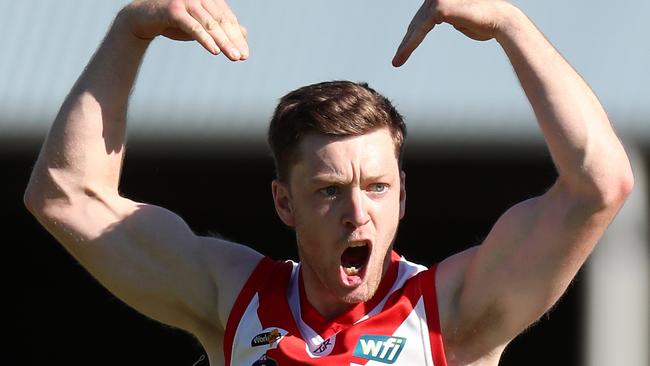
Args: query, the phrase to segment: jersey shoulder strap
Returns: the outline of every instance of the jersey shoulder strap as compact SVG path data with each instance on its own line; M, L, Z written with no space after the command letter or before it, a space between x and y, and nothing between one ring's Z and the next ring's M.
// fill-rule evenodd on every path
M440 322L435 279L437 264L434 264L431 268L419 274L418 279L421 293L423 297L428 326L431 351L432 357L435 365L446 366L447 362L444 349Z
M264 257L255 268L244 285L236 299L229 315L224 334L223 349L225 362L229 364L232 355L233 343L238 326L248 305L256 294L260 291L268 292L274 292L275 288L286 288L294 263L290 261L275 261L268 257Z

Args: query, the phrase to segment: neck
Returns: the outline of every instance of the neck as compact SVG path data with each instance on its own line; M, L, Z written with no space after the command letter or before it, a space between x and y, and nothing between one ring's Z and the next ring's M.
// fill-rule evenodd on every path
M327 320L332 320L354 306L354 303L347 302L337 296L326 288L309 267L303 264L300 269L301 273L300 274L303 288L306 299L321 316Z
M307 292L307 300L318 312L325 319L329 321L336 319L339 316L347 311L356 304L353 303L347 303L339 301L336 299L328 299L329 301L315 301L314 303Z

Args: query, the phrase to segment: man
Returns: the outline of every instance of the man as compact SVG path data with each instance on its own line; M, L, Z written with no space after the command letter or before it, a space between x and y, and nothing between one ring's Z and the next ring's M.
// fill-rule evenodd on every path
M555 304L631 191L633 180L627 157L595 95L520 10L507 2L492 0L454 0L426 1L414 17L392 63L401 66L434 26L446 21L473 40L496 39L504 49L535 112L559 174L556 182L545 194L513 206L498 221L482 244L453 256L427 270L392 253L392 244L405 204L405 175L399 167L404 131L400 116L381 95L364 85L345 82L325 83L299 89L283 98L274 115L269 134L279 176L272 184L275 207L282 221L295 230L301 263L274 262L247 247L217 239L195 236L178 216L161 208L120 197L118 185L123 155L127 102L140 63L150 41L160 35L180 40L196 40L212 54L222 53L234 62L247 59L246 33L223 0L137 0L122 10L61 108L38 159L25 196L26 206L86 269L117 296L148 317L190 331L203 343L212 365L297 364L496 365L506 344Z

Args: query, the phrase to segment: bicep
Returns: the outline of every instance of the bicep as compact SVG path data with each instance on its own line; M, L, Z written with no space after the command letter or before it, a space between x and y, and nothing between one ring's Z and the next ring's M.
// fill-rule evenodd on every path
M171 211L152 205L135 202L119 196L97 196L83 199L72 205L52 206L44 224L76 259L104 286L116 296L141 313L158 321L196 333L206 332L210 328L221 329L224 316L221 312L224 292L229 297L228 286L232 287L225 269L231 264L227 259L241 255L256 258L251 249L223 241L196 236L182 219Z
M483 243L468 254L446 263L448 273L462 273L456 281L457 287L449 297L455 306L449 321L456 334L476 334L482 337L481 344L497 346L506 343L535 321L555 303L566 289L609 222L609 213L599 212L587 203L579 200L556 183L546 194L520 203L511 208L501 216Z

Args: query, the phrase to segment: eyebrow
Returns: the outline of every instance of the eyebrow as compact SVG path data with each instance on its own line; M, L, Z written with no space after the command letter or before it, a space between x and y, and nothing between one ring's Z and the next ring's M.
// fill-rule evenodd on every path
M327 183L339 185L345 185L350 183L340 175L336 174L324 173L326 174L318 174L310 180L312 184ZM363 180L366 181L385 181L389 176L388 172L384 174L381 174L369 176L365 176Z
M329 174L325 173L327 174L319 174L313 177L312 177L310 181L314 184L326 183L330 183L340 185L344 185L348 183L343 177L337 174Z

